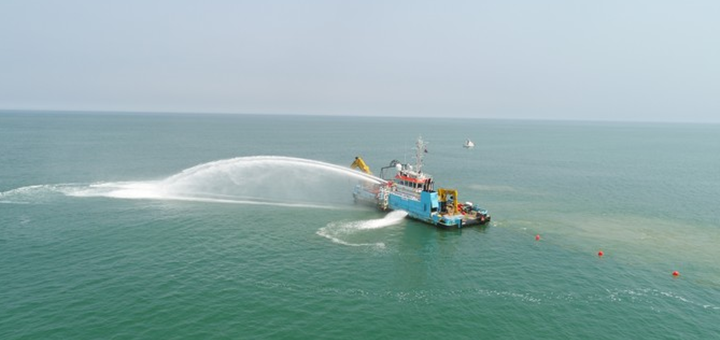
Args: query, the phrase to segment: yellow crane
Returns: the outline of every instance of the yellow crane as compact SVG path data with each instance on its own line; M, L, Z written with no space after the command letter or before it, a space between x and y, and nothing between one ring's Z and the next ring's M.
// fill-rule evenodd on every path
M369 167L366 164L362 159L362 158L358 156L359 157L355 157L355 161L349 166L353 169L357 169L358 168L362 171L368 174L372 174Z
M452 214L458 213L458 191L455 189L451 189L441 188L437 190L439 198L438 201L446 203L446 209ZM448 207L447 202L450 200L452 204Z

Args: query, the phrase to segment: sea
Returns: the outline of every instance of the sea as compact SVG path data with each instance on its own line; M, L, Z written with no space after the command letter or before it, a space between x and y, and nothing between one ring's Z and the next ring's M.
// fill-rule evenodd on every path
M497 120L443 117L407 118L205 114L0 111L0 339L719 339L720 329L720 124ZM428 143L422 171L434 177L437 187L458 189L460 201L481 205L493 218L487 226L445 231L410 219L401 210L388 213L352 203L352 188L365 180L348 166L360 155L376 174L393 160L415 163L414 141L420 136ZM467 138L476 144L471 150L462 146Z

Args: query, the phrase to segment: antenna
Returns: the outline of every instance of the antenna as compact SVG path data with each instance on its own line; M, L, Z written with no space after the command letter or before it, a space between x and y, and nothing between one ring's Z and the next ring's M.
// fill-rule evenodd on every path
M428 152L427 151L427 143L423 141L421 136L419 136L416 142L416 170L419 174L422 170L424 153Z

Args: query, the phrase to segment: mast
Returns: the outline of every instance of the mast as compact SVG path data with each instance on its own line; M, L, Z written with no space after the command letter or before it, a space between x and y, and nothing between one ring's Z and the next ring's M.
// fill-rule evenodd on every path
M421 136L419 136L416 142L416 165L415 167L417 172L420 173L422 172L423 160L424 153L428 152L427 151L427 143L423 141Z

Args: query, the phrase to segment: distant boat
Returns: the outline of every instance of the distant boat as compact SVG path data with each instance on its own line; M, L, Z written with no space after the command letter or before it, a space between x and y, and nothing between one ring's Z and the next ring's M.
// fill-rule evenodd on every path
M469 149L473 148L475 146L473 142L469 139L467 139L464 144L463 147Z

